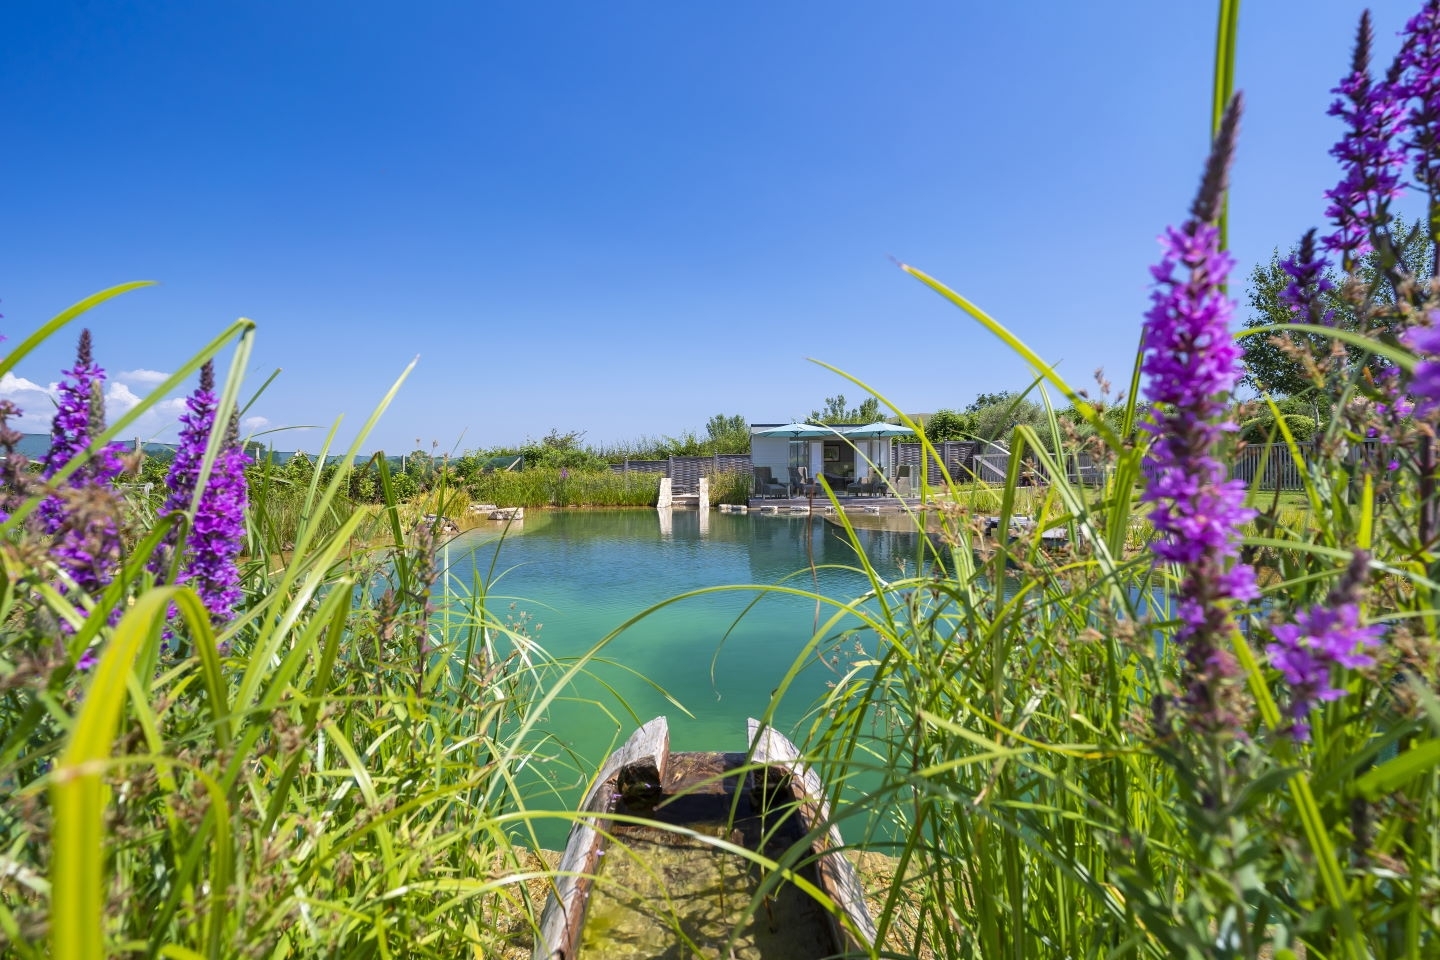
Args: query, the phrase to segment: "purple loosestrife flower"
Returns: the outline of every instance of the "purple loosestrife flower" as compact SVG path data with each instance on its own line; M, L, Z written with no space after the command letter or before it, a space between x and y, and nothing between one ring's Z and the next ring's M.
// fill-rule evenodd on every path
M104 369L93 361L91 336L88 329L81 332L75 367L64 372L66 377L57 388L59 396L52 424L50 447L42 463L42 476L48 480L63 468L68 462L84 452L96 436L104 431L103 387L105 379ZM69 476L68 484L77 487L92 483L108 483L121 473L122 465L114 446L105 446ZM50 519L55 511L42 508L42 515Z
M1369 555L1357 550L1345 575L1322 604L1298 613L1293 624L1276 625L1270 630L1276 641L1265 648L1272 666L1282 674L1290 688L1290 699L1286 710L1291 723L1288 733L1297 740L1308 740L1310 735L1308 717L1315 704L1342 698L1345 689L1331 686L1333 668L1357 668L1373 664L1374 660L1366 651L1380 643L1385 628L1379 625L1359 626L1358 598L1367 574Z
M184 544L177 583L192 585L217 624L230 619L241 596L236 562L243 542L247 490L244 468L250 461L239 446L237 425L233 415L226 431L226 437L196 505L189 534ZM190 510L210 436L216 425L217 401L214 392L213 364L208 363L202 368L200 386L187 401L188 411L181 416L180 442L166 482L171 490L160 515Z
M1217 701L1218 685L1237 671L1220 641L1234 628L1230 603L1257 596L1251 568L1231 561L1238 552L1238 528L1255 514L1243 507L1244 484L1226 480L1227 468L1215 456L1219 441L1235 426L1226 420L1226 398L1239 379L1239 351L1227 329L1234 305L1223 290L1233 260L1220 248L1215 220L1224 191L1241 103L1238 96L1226 112L1189 220L1161 236L1162 260L1152 271L1155 287L1145 325L1143 371L1148 377L1146 395L1156 410L1146 429L1155 437L1145 462L1149 482L1142 498L1153 506L1150 518L1160 536L1152 547L1157 562L1173 562L1184 568L1176 603L1181 623L1176 636L1186 658L1186 701L1197 724L1214 729L1232 724Z
M1415 178L1433 197L1440 192L1440 0L1428 0L1422 10L1407 23L1398 63L1403 71L1403 81L1397 86L1400 95L1413 101L1408 118L1410 137L1404 145L1414 150Z
M118 511L111 484L123 468L115 450L107 445L70 474L63 485L39 507L42 531L55 536L50 550L58 566L86 593L95 594L109 583L120 554ZM42 464L42 478L50 480L71 460L82 455L94 438L104 432L103 369L93 361L90 331L82 330L75 364L58 387L59 399L52 424L51 445Z
M1369 11L1362 13L1350 74L1331 92L1339 95L1328 111L1344 121L1348 130L1329 152L1342 164L1342 180L1324 195L1332 202L1326 212L1338 229L1324 240L1325 248L1341 253L1344 269L1351 270L1359 258L1371 250L1370 230L1388 220L1387 205L1402 193L1401 173L1405 159L1401 138L1406 129L1403 93L1394 70L1384 81L1373 81L1369 74L1372 33Z
M1333 325L1334 310L1321 311L1320 295L1332 291L1335 285L1323 274L1329 265L1327 258L1317 254L1315 247L1315 231L1312 227L1302 238L1299 247L1294 255L1281 261L1280 267L1292 280L1280 294L1280 298L1296 316L1297 321L1318 324Z
M1416 401L1414 411L1417 416L1426 417L1440 408L1440 360L1435 359L1440 353L1440 327L1412 327L1403 338L1409 347L1428 356L1416 365L1410 387L1411 392ZM1431 316L1432 322L1440 318L1435 311Z
M175 455L167 475L168 496L160 512L161 516L189 510L199 481L199 475L209 437L214 425L218 402L214 392L214 372L212 363L208 362L201 369L199 386L186 402L187 411L179 416L181 426Z

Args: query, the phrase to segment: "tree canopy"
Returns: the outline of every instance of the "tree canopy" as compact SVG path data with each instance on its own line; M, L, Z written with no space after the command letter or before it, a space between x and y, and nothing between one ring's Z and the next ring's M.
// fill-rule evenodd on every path
M1240 381L1256 389L1287 396L1303 395L1316 387L1303 360L1304 356L1320 359L1330 355L1332 338L1290 331L1282 335L1291 347L1282 346L1274 332L1244 335L1237 340L1244 352L1245 374ZM1337 329L1391 335L1396 313L1384 308L1394 303L1395 293L1384 272L1381 252L1371 251L1357 266L1356 274L1365 295L1359 298L1343 289L1344 276L1333 267L1324 273L1324 281L1332 288L1318 296L1321 311ZM1267 264L1257 264L1251 272L1246 295L1252 312L1243 324L1244 330L1284 323L1306 322L1280 297L1292 280L1282 265L1284 259L1297 255L1298 243L1283 256L1277 247ZM1424 230L1397 217L1392 226L1402 267L1413 277L1424 279L1433 275L1430 241ZM1346 366L1353 369L1363 364L1378 372L1382 362L1355 346L1346 345ZM1356 313L1355 300L1367 304L1363 318Z
M821 424L862 424L875 422L881 420L879 400L874 397L867 397L856 408L846 408L846 397L842 394L825 398L825 407L821 410L812 410L808 418L809 422Z

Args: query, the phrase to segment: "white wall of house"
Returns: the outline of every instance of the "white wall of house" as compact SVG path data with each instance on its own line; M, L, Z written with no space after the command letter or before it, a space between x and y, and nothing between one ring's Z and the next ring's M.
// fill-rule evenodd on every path
M791 439L787 437L765 437L752 435L751 442L752 466L757 467L769 466L773 476L781 483L788 479ZM885 476L891 473L892 440L886 438L856 438L850 441L856 448L855 466L857 475L863 476L878 471ZM836 437L807 439L809 471L812 477L824 472L824 443L829 442L845 442ZM873 468L866 463L867 456L876 462Z
M751 445L752 467L769 467L777 481L784 482L788 479L789 451L787 438L766 437L752 436Z

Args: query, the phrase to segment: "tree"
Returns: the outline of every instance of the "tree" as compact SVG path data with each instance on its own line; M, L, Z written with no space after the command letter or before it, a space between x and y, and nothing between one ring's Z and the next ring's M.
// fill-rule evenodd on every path
M1279 395L1296 396L1316 389L1303 358L1306 354L1318 361L1330 356L1332 338L1296 332L1285 332L1290 347L1281 346L1275 333L1256 333L1237 338L1244 353L1245 374L1240 382ZM1394 288L1384 275L1381 253L1373 251L1360 261L1356 274L1369 307L1370 320L1362 324L1352 299L1343 288L1343 276L1332 267L1323 274L1331 289L1319 295L1319 307L1336 328L1393 337L1396 315L1386 308L1395 302ZM1252 313L1243 323L1244 330L1285 323L1306 322L1280 297L1292 280L1282 265L1283 259L1278 247L1267 264L1257 264L1251 273L1247 296ZM1425 232L1397 217L1390 228L1397 242L1399 259L1410 276L1425 280L1434 274L1430 241ZM1351 371L1363 364L1377 374L1386 364L1355 346L1345 345L1346 365ZM1288 250L1287 258L1296 256L1298 244Z
M748 452L750 445L749 427L743 415L731 415L717 414L709 418L706 424L707 444L713 454Z
M1028 425L1038 429L1045 426L1046 420L1043 408L1033 401L1021 400L1017 402L994 404L975 412L973 421L975 435L982 440L1006 440L1016 425ZM1041 430L1041 437L1045 436L1049 431Z
M562 433L557 429L553 429L538 442L529 439L520 450L527 468L537 467L574 469L604 469L608 466L602 457L580 444L586 432L577 430Z
M842 393L835 396L826 398L824 410L813 410L808 418L809 422L821 424L861 424L874 422L881 419L879 401L874 397L868 397L856 408L846 408L846 399Z
M941 409L932 414L927 420L924 427L925 436L933 443L954 440L964 440L973 434L973 416L950 409Z
M1014 391L1002 391L994 393L981 393L964 408L964 413L973 414L987 407L1007 404L1018 398L1019 394Z

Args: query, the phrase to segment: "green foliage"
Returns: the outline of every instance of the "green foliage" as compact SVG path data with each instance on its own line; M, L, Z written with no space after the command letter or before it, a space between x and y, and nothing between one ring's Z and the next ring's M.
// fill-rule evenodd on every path
M713 505L723 504L734 504L743 505L748 504L753 489L753 473L749 471L721 471L709 475L710 487L710 500Z
M1240 438L1249 443L1281 443L1285 441L1273 416L1267 415L1242 422L1240 428ZM1294 440L1298 442L1308 442L1314 438L1319 426L1314 418L1300 414L1281 414Z
M1021 398L1021 394L1015 391L1001 391L993 393L981 392L964 408L963 413L974 414L983 409L1000 406L1006 406Z
M1237 338L1243 350L1246 372L1243 383L1277 394L1295 396L1316 393L1324 378L1313 367L1330 356L1334 340L1316 335L1287 331L1280 339L1288 342L1288 348L1275 342L1277 333L1256 333ZM1364 324L1358 319L1353 295L1346 295L1344 278L1332 267L1324 276L1334 289L1320 296L1321 310L1336 328L1368 333L1394 342L1395 313L1384 308L1394 303L1394 290L1384 271L1382 253L1373 251L1363 258L1355 277L1361 288L1368 318ZM1280 296L1292 281L1281 265L1282 255L1277 247L1267 263L1254 265L1246 292L1251 312L1242 325L1246 329L1284 323L1311 322L1294 314ZM1418 279L1434 275L1433 248L1421 224L1395 218L1395 236L1403 238L1398 251L1405 270ZM1362 366L1377 374L1384 364L1355 345L1344 346L1341 379ZM1297 245L1284 256L1295 256Z
M584 431L573 431L562 433L557 429L553 429L539 441L529 441L518 450L524 457L525 469L540 467L556 470L563 468L575 470L593 470L603 468L605 462L601 457L582 445Z
M1355 458L1345 441L1380 425L1368 403L1348 403L1349 384L1325 404L1285 403L1280 414L1290 426L1316 431L1315 409L1334 412L1304 471L1303 510L1281 508L1278 494L1251 491L1261 509L1244 550L1260 571L1263 598L1236 612L1246 631L1229 637L1238 673L1212 693L1230 711L1219 729L1189 722L1183 641L1168 601L1177 571L1153 561L1142 499L1149 436L1080 439L1107 468L1104 486L1075 485L1049 456L1046 435L1067 433L1050 416L1013 430L1012 484L939 488L936 510L914 515L919 544L908 576L873 568L858 535L853 540L857 568L873 591L860 631L835 637L823 614L794 671L815 659L850 666L811 712L809 756L832 789L848 838L874 828L894 837L898 863L877 919L887 949L947 957L1426 957L1440 949L1440 909L1432 897L1440 832L1440 704L1434 688L1440 649L1428 624L1438 614L1434 540L1421 534L1436 497L1422 429L1394 422L1386 458ZM1332 672L1345 696L1317 704L1308 741L1296 739L1284 708L1300 693L1259 656L1277 625L1334 604L1331 592L1348 577L1359 577L1364 620L1391 628L1372 665ZM908 269L1029 354L1019 340L942 284ZM1051 478L1047 489L1021 488L1019 466L1032 457ZM1003 535L988 534L979 516L994 517ZM847 600L815 597L838 612Z
M993 395L983 395L967 409L974 436L983 440L1006 440L1017 426L1041 427L1049 422L1043 405L1017 394L1005 393ZM982 399L996 398L991 402L979 405Z
M721 454L734 453L747 453L750 448L750 434L748 424L743 416L738 414L728 416L717 413L706 422L707 448L704 452Z
M846 398L842 393L835 396L826 398L824 407L820 410L813 410L807 418L808 422L820 424L866 424L882 420L878 398L872 397L864 398L858 407L846 408Z
M973 416L950 409L941 409L932 414L925 422L924 431L926 438L933 443L964 440L973 435Z
M472 501L500 506L540 507L551 506L654 506L658 499L659 475L632 471L628 474L612 470L608 466L598 470L540 467L517 472L495 472L478 477L468 485L468 493Z
M522 626L493 619L482 594L462 591L437 566L437 544L426 527L402 530L394 477L386 477L385 540L346 501L353 449L319 486L309 458L253 466L240 610L232 621L213 624L193 590L162 585L147 567L172 520L157 521L140 485L127 484L119 518L126 560L99 596L58 590L47 539L23 521L36 499L16 502L0 529L0 819L5 839L0 926L6 956L331 957L494 956L511 930L526 937L539 911L524 889L502 879L522 870L511 836L526 825L516 773L534 776L549 737L536 721L567 673L547 660ZM76 669L87 649L99 656L96 668ZM160 475L159 457L141 476ZM248 324L237 347L248 354Z

